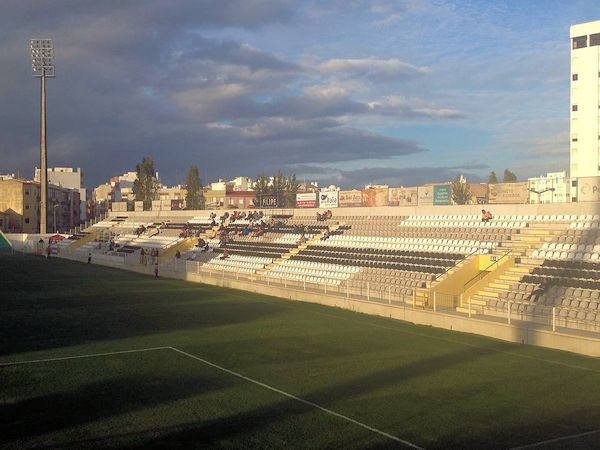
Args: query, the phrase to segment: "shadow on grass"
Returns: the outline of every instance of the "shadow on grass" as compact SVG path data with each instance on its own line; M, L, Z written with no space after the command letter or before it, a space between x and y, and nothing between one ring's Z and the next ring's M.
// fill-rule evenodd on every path
M322 412L326 420L310 420L303 422L311 428L307 429L294 425L304 415L315 412L322 414L314 406L281 396L281 399L267 405L220 419L169 426L153 430L151 437L146 433L126 433L114 435L106 439L73 442L73 446L102 445L122 445L149 448L165 448L218 447L223 445L260 447L268 441L267 446L294 448L306 448L308 442L319 447L336 448L403 448L399 443L365 429L357 433L341 434L346 426L353 428L358 426ZM424 359L359 377L338 385L328 386L302 397L319 405L344 414L338 403L358 397L393 384L401 383L424 376L486 356L494 351L493 346L488 349L469 349ZM348 414L354 419L378 428L378 423L369 423L369 417L363 418L355 411ZM330 430L316 424L331 422L344 425ZM405 421L409 411L393 411L394 416ZM398 437L410 440L419 436L406 437L398 430L385 429L392 435L399 431ZM286 422L283 429L283 434L273 435L282 422Z
M83 426L88 423L145 408L149 408L217 390L227 387L233 381L215 377L187 376L174 378L161 376L150 376L146 375L114 378L84 385L72 391L56 393L23 400L15 403L4 403L0 411L0 434L4 443L14 442L74 427Z
M257 321L286 310L274 303L254 302L237 298L225 290L205 285L193 285L179 280L155 279L130 272L98 266L91 266L58 259L48 261L38 257L14 257L0 256L0 264L2 301L0 301L0 355L5 355L77 345L97 341L114 340L184 330L191 330Z

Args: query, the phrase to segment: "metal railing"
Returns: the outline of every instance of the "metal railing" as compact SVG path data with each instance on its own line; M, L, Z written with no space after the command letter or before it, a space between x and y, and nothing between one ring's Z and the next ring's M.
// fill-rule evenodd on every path
M485 268L479 271L480 272L467 281L463 286L462 292L465 292L470 286L476 282L481 280L488 276L492 272L491 268L496 265L506 257L512 253L512 250L508 250L507 252L503 254L500 258L493 262Z
M453 265L448 267L444 272L437 275L434 279L429 282L429 286L438 281L438 279L447 274L450 270L454 268L460 263L465 261L475 254L479 254L481 247L478 247L476 250L465 256L460 260L459 260Z

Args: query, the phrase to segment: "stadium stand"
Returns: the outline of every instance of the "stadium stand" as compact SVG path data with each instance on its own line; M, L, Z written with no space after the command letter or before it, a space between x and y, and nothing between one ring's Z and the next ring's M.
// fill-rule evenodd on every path
M317 218L315 214L296 210L296 214L264 214L261 218L220 217L208 211L172 214L154 217L149 214L118 213L55 245L77 252L119 258L133 264L138 263L140 249L159 249L162 263L172 263L177 253L181 258L181 270L222 276L245 277L250 281L325 290L329 293L366 298L371 301L399 304L497 320L509 318L597 332L600 327L600 216L588 214L498 214L490 222L482 222L478 214L351 215L335 212L330 219ZM209 246L198 247L200 241Z

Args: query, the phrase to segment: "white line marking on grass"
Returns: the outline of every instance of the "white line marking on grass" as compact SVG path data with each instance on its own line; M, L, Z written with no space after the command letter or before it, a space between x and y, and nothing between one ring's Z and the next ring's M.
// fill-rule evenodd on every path
M0 363L0 367L29 364L60 361L106 356L133 353L147 352L151 351L164 350L172 350L172 347L155 347L151 348L136 349L120 351L80 355L52 358L32 360L28 360L8 362L4 362Z
M600 429L598 430L590 431L582 433L566 436L548 440L516 447L514 447L510 450L518 450L530 448L533 448L544 445L563 441L580 437L588 436L600 433Z
M289 398L322 411L326 413L342 419L370 431L415 449L424 450L424 449L410 442L397 437L375 428L344 415L289 393L246 376L194 355L186 352L172 346L171 349L183 355L225 372L229 374L282 395Z

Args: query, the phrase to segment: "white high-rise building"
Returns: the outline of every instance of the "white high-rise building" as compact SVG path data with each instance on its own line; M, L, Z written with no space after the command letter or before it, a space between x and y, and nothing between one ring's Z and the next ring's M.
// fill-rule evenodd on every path
M600 20L592 22L574 25L570 27L571 47L571 83L570 144L570 170L572 178L600 175L600 93L599 89L600 75Z

